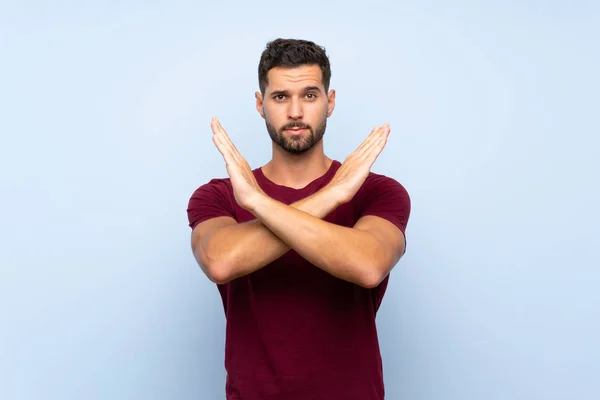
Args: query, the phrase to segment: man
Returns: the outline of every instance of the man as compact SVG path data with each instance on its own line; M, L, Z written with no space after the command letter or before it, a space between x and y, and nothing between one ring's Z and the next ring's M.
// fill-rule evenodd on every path
M192 247L195 258L208 278L218 285L227 318L225 356L227 399L261 400L340 399L380 400L384 398L383 372L375 321L376 314L387 286L389 272L405 251L405 230L410 211L410 199L404 187L393 179L369 171L385 144L391 128L386 124L374 128L357 150L341 163L324 155L323 140L327 120L335 107L335 90L329 90L331 72L329 61L324 49L310 41L277 39L267 44L259 64L259 92L255 93L257 110L265 122L272 141L272 160L262 167L252 170L238 151L217 119L211 121L212 139L225 161L229 178L212 180L195 191L190 200L187 212L192 233Z

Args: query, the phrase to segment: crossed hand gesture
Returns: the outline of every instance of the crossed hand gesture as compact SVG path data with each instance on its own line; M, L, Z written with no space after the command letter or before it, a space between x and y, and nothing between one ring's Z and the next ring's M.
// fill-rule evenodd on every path
M385 146L391 129L387 123L382 126L376 126L358 148L346 158L328 185L337 195L339 204L349 202L360 188L367 177L373 164ZM212 139L225 161L228 174L231 180L235 198L239 205L246 210L252 210L254 202L265 194L259 186L249 165L234 145L216 117L212 117L211 126L213 133Z

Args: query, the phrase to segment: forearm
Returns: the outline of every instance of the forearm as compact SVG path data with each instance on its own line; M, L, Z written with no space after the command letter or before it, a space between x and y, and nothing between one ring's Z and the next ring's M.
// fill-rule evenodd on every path
M341 279L366 287L376 286L381 279L377 266L385 264L386 261L378 241L371 233L357 229L345 227L323 221L301 210L293 208L270 198L264 197L252 210L262 224L312 264Z
M216 275L223 277L220 281L228 281L251 273L267 265L288 252L291 248L257 219L249 222L226 226L218 230L202 244L202 249L211 263L211 268L216 271ZM333 193L327 187L306 198L292 204L288 206L310 215L317 219L324 218L337 207L338 203Z

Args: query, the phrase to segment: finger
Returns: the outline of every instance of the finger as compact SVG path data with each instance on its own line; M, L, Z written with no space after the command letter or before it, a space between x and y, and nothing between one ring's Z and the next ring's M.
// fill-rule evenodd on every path
M377 125L377 127L367 138L364 143L363 149L370 147L383 133L386 129L389 129L389 125L386 123L378 127Z
M225 152L222 147L219 140L218 140L217 136L213 135L212 138L212 140L220 154L222 155L226 162L226 156Z
M235 148L235 147L224 128L222 126L219 120L215 117L214 123L216 131L223 136L225 142L229 144L231 148Z
M212 138L213 142L223 157L225 162L230 165L234 160L228 147L224 144L222 139L220 135L213 135Z
M381 153L387 142L388 137L391 130L388 128L383 130L381 135L379 136L377 140L373 142L371 146L366 150L363 155L364 159L369 161L372 166L373 163Z
M374 137L376 137L378 131L379 131L380 127L376 125L367 137L361 144L353 153L348 156L348 159L356 158L360 158L360 156L364 153L365 149L369 146Z
M235 162L239 163L241 156L235 147L225 131L219 122L217 117L213 117L211 121L211 127L213 131L214 135L213 136L217 139L218 145L222 151L226 153L228 157L226 160L227 163Z
M216 116L213 116L210 123L211 128L214 135L216 135L220 133L218 122L218 120Z
M382 128L382 129L377 136L371 143L371 144L368 149L368 151L372 151L375 149L379 148L380 146L384 146L391 131L389 125L385 124Z
M216 120L216 127L218 131L222 137L225 145L228 147L232 155L236 161L240 162L243 158L241 154L231 140L225 130L217 119Z
M359 146L355 151L356 153L360 153L364 148L376 134L376 133L380 128L380 126L375 126L369 134L365 139Z
M211 122L211 128L213 128L213 133L214 133L212 137L213 141L217 148L224 158L224 159L227 164L231 164L236 161L234 156L229 145L225 140L222 133L219 129L214 118Z
M364 146L361 147L360 151L356 152L358 157L363 157L368 153L375 143L377 143L379 139L384 133L386 129L386 124L384 124L384 125L375 130L372 135L370 135L364 143Z
M382 141L384 146L388 135L389 135L390 129L388 124L384 124L374 137L368 143L360 154L360 158L364 160L365 159L374 157L376 158L383 148Z

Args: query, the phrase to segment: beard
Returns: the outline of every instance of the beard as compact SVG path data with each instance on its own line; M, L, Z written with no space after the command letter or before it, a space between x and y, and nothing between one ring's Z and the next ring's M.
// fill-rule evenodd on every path
M301 154L309 150L323 138L326 128L327 118L324 118L318 126L316 130L311 126L302 122L290 122L277 129L265 118L266 126L272 141L288 153L297 154ZM292 129L295 128L300 128L308 130L308 134L289 136L285 136L284 131L287 129Z

